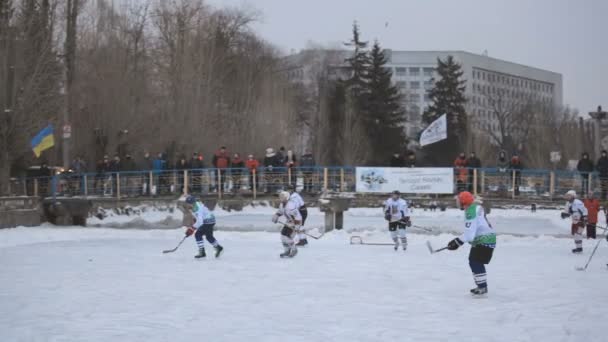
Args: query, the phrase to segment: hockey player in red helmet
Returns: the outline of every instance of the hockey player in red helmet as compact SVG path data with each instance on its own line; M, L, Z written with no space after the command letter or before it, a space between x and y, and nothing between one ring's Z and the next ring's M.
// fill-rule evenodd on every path
M488 221L483 207L476 202L474 197L470 192L464 191L459 194L456 198L459 207L465 211L465 226L463 234L449 242L447 248L450 250L456 250L466 242L470 243L471 247L469 255L469 263L477 287L470 291L472 295L477 296L485 295L488 291L485 265L489 264L496 246L496 236L492 227Z

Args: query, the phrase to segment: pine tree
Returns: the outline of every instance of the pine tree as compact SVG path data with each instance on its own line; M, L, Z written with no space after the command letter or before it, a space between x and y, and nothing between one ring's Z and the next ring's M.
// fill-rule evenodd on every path
M345 81L345 85L350 89L354 96L358 96L362 94L366 87L365 83L366 73L369 68L369 57L366 49L369 43L365 41L361 41L359 28L356 20L353 24L352 34L353 34L352 38L349 42L344 44L346 46L354 49L351 57L344 59L351 73L350 77Z
M457 154L462 151L464 144L467 126L467 116L465 108L466 100L464 93L466 80L461 79L463 72L460 65L454 60L453 56L449 55L444 62L438 58L437 71L439 75L439 79L434 82L433 88L429 90L428 95L433 103L424 111L423 118L426 123L431 123L443 114L447 114L448 131L448 135L447 139L425 147L429 161L446 165L456 158Z
M365 115L365 125L372 151L372 157L369 163L382 165L387 162L392 154L400 152L406 146L406 139L403 124L405 120L405 112L402 106L402 96L397 88L392 82L392 70L386 67L387 58L376 40L370 53L370 64L365 77L367 90L363 97L363 108Z

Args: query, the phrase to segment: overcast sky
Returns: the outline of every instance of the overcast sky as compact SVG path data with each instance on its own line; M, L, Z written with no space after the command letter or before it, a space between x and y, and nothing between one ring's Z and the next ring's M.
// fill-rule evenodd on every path
M236 6L245 5L260 11L262 20L253 27L265 38L287 52L304 48L309 41L326 44L338 43L349 39L353 20L358 20L364 40L378 39L383 47L398 50L463 50L479 54L486 50L490 56L557 72L563 74L564 90L564 104L568 104L585 113L601 104L608 109L608 0L253 0L207 0L215 6Z

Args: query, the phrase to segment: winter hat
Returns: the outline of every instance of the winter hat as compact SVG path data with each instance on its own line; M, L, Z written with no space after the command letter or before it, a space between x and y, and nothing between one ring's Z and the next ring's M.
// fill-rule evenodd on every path
M274 156L274 152L273 148L267 148L266 151L266 157L270 157Z

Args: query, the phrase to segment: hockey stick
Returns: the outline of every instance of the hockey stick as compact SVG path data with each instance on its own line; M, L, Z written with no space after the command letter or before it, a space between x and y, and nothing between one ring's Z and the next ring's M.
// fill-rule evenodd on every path
M360 236L351 236L350 239L350 244L353 245L365 245L384 246L393 246L396 244L392 243L365 243Z
M428 249L431 254L434 254L447 249L448 248L447 246L436 250L434 249L433 248L429 240L428 242L427 240L426 244Z
M185 240L185 239L189 237L189 235L187 235L183 237L183 238L178 244L175 248L168 250L163 250L162 253L171 253L176 251L181 245Z
M605 236L603 236L597 243L592 252L587 262L584 267L576 267L576 270L581 271L585 271L590 263L599 245L605 238Z
M432 232L434 230L431 228L415 225L412 225L412 228L420 229L428 232Z

